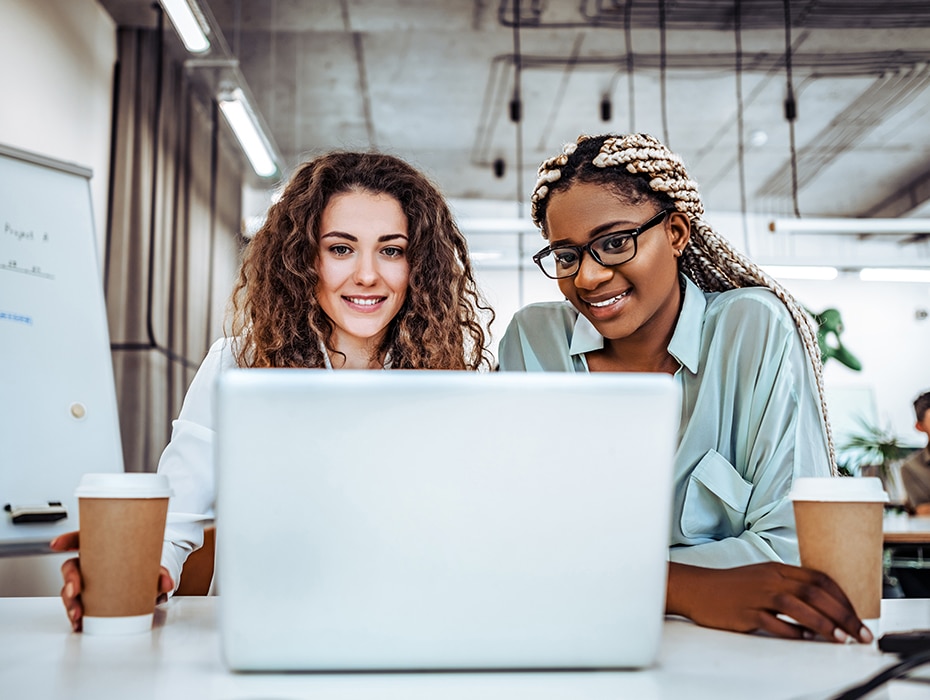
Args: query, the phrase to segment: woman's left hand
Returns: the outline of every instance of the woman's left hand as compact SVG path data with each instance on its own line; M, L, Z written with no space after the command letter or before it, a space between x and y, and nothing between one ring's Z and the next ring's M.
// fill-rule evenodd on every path
M843 643L852 640L869 644L874 637L858 617L851 603L835 581L819 571L775 562L763 563L728 569L710 569L671 562L669 566L666 613L683 615L703 626L742 632L764 631L779 637L809 639L818 635L826 639Z

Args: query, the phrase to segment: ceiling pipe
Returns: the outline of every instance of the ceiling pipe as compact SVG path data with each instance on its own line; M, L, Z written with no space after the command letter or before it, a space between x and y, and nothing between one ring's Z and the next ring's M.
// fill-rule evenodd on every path
M774 233L789 232L798 233L856 235L879 234L904 235L915 234L930 234L930 219L922 218L791 218L770 220L768 227L769 231Z

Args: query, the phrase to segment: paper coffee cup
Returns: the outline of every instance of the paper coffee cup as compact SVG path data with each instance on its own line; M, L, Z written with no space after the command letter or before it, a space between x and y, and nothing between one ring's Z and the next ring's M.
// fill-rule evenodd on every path
M796 478L789 495L793 502L798 537L801 565L827 574L840 586L865 624L876 634L880 615L882 588L883 533L883 510L888 498L879 478L871 477Z
M156 598L161 554L169 499L171 492L167 476L151 473L84 474L76 491L79 502L80 524L80 563L83 585L81 596L84 609L83 630L89 634L124 634L142 632L151 629Z

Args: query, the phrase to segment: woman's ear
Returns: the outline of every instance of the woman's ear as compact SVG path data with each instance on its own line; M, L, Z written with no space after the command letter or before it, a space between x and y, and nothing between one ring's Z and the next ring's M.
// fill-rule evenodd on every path
M676 250L676 257L680 255L690 239L690 218L685 214L678 211L671 211L668 216L667 236L671 245Z

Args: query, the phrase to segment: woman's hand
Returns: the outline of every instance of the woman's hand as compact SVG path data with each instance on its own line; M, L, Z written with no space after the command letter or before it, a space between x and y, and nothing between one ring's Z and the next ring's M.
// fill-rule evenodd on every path
M65 609L74 631L81 631L82 627L83 608L81 600L82 580L80 570L80 563L78 558L73 558L65 561L61 568L63 579L63 586L61 592L61 596ZM77 551L79 547L79 531L73 531L59 536L50 542L50 548L56 552ZM165 567L161 567L159 574L157 602L164 602L174 586L173 580Z
M673 562L669 564L666 613L686 616L701 626L743 632L764 631L780 637L810 639L817 635L836 642L857 641L869 644L874 638L856 614L851 603L840 588L829 576L817 571L775 562L763 563L728 569L713 569L697 567ZM792 618L797 624L784 620L781 616Z

